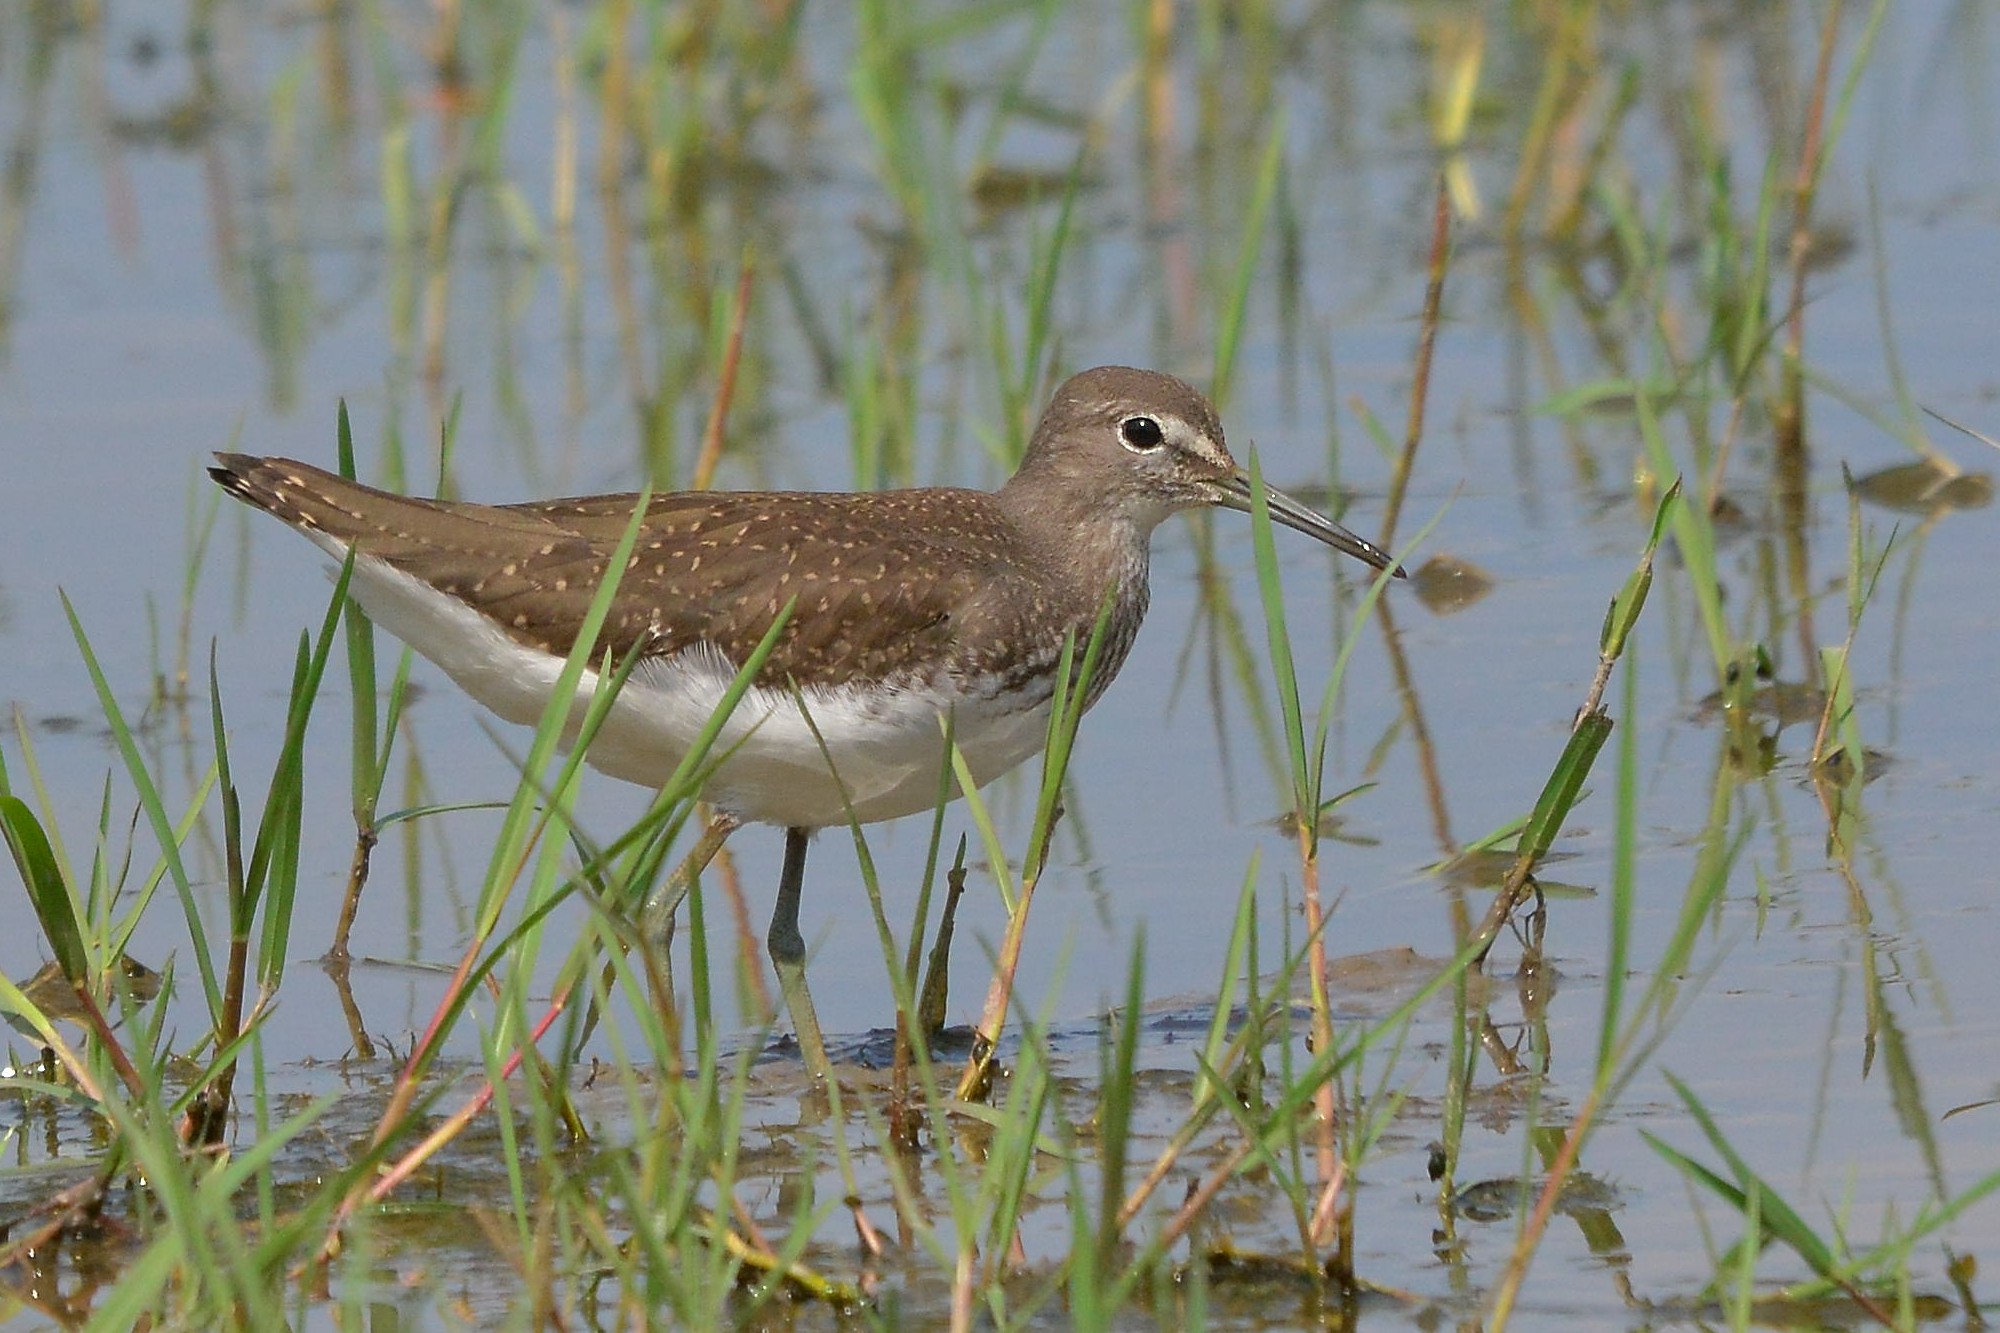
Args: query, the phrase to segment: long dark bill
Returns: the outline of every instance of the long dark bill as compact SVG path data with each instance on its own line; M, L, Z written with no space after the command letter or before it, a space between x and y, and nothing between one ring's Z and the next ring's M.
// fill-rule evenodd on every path
M1316 539L1377 569L1390 570L1396 578L1406 578L1406 572L1386 552L1275 488L1264 487L1270 516L1273 522ZM1220 507L1244 513L1252 513L1252 484L1247 472L1239 471L1233 475L1212 483L1214 504Z

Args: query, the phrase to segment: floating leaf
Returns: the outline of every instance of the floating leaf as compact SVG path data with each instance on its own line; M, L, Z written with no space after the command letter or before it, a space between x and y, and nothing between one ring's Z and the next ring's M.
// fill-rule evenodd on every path
M1488 595L1495 585L1494 579L1479 567L1467 561L1448 555L1433 555L1413 572L1411 582L1419 602L1435 614L1448 615L1470 607Z

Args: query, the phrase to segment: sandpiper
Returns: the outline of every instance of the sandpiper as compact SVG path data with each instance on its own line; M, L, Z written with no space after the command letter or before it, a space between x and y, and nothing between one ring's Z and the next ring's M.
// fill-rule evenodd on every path
M806 983L798 911L807 838L817 828L893 818L931 808L940 789L944 716L976 784L984 784L1043 749L1062 646L1086 641L1108 601L1107 633L1085 701L1093 703L1124 662L1147 607L1150 535L1171 513L1204 506L1250 511L1253 484L1227 450L1217 411L1199 390L1165 373L1107 366L1076 374L1056 390L1013 477L997 491L930 487L869 493L684 492L652 495L595 650L639 659L586 757L598 769L644 786L666 782L720 702L738 668L788 606L791 618L713 750L725 755L703 794L730 817L786 829L785 863L767 941L807 1066L820 1077L830 1069ZM541 717L639 497L619 494L494 506L385 493L294 460L221 453L211 475L231 494L294 527L338 560L356 554L350 592L376 623L401 638L502 719L532 725ZM1388 554L1278 491L1266 489L1271 519L1401 577Z

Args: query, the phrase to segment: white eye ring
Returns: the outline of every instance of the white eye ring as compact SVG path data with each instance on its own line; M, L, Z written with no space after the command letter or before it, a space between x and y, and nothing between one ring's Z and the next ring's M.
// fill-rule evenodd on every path
M1165 433L1159 421L1154 417L1141 414L1125 418L1119 425L1120 440L1127 448L1139 453L1148 453L1158 450L1165 442Z

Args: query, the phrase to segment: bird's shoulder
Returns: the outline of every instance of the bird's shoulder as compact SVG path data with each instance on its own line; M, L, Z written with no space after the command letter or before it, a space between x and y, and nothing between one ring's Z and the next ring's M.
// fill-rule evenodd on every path
M1023 559L1013 530L985 492L933 489L850 494L761 492L677 493L652 497L619 584L618 602L604 635L610 649L669 655L698 648L741 664L783 615L788 615L759 681L831 686L863 679L897 679L948 666L968 627L985 623L992 591ZM581 577L568 581L566 608L549 606L551 564L512 596L539 602L529 620L546 632L568 627L572 644L605 562L633 518L637 495L588 497L507 507L515 516L546 527L554 550L542 560L575 562ZM504 626L519 612L497 602L480 607ZM557 631L547 646L564 647Z

